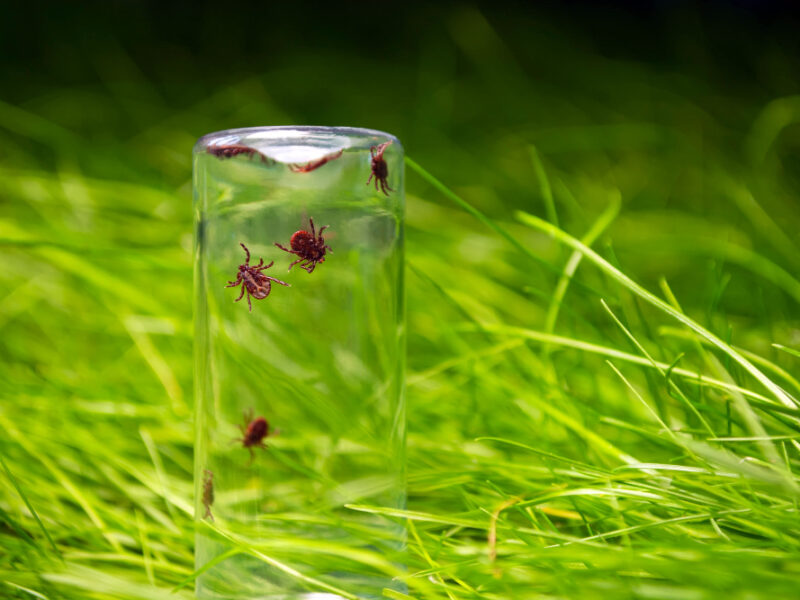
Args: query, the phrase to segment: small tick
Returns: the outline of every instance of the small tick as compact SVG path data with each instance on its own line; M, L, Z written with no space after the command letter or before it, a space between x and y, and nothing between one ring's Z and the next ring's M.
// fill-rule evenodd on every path
M394 191L389 186L387 181L388 177L388 166L383 156L385 150L392 142L391 140L382 144L370 148L370 152L372 157L371 162L371 173L367 185L375 178L374 186L376 190L380 189L384 194L388 196L388 191Z
M207 469L204 470L203 489L203 496L202 501L205 508L205 514L203 518L209 518L213 523L214 519L211 511L211 507L214 502L214 489L213 472Z
M250 311L252 311L251 295L257 299L264 299L271 293L271 281L289 287L291 285L276 278L267 276L260 272L270 267L274 264L274 260L267 265L264 265L262 257L259 264L255 266L249 265L250 257L250 251L242 242L240 244L246 253L246 259L245 263L240 265L237 277L235 281L229 281L225 287L236 287L241 285L242 289L241 293L235 302L239 302L246 293Z
M248 449L251 455L251 464L255 457L252 447L259 447L263 449L267 449L266 445L263 441L270 433L270 428L269 424L265 418L260 416L253 418L253 411L252 408L244 413L244 424L238 426L242 434L242 438L237 438L233 441L241 442L243 446Z
M343 150L327 155L315 161L311 161L304 165L296 164L288 164L289 168L292 172L299 173L305 173L310 172L337 158L341 157Z
M267 157L257 150L248 146L240 144L231 144L229 145L211 145L207 146L207 151L213 155L220 159L229 158L242 154L247 154L251 160L255 156L259 156L262 163L267 163L268 161Z
M296 231L292 236L290 240L290 245L291 249L285 247L279 243L275 243L276 246L289 253L299 256L300 257L289 265L289 271L296 263L304 263L299 266L311 274L318 263L324 262L326 253L331 251L330 247L326 245L322 233L328 226L324 226L316 233L313 219L309 218L311 232L303 230Z

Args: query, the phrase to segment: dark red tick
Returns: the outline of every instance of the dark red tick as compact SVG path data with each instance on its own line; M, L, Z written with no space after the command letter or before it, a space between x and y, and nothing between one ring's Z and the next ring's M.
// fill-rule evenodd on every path
M304 165L296 164L288 164L289 168L292 172L301 173L305 173L310 172L337 158L341 157L343 150L339 150L339 151L325 156L315 161L312 161Z
M289 253L297 255L299 258L290 264L289 270L296 264L303 263L299 266L309 273L313 272L317 264L323 262L327 253L332 252L329 246L326 245L322 233L328 226L324 226L316 233L313 219L309 218L311 232L303 230L296 231L292 236L290 240L290 245L291 249L285 247L279 243L275 243L276 246Z
M229 145L211 145L207 146L207 151L211 154L221 159L233 157L242 154L248 155L251 159L255 156L259 156L262 163L267 163L268 161L267 157L257 150L249 146L238 144L231 144Z
M388 166L383 156L385 150L392 142L391 140L382 144L370 148L370 152L372 157L371 162L371 173L367 185L375 178L375 189L381 191L388 196L388 191L393 191L388 184Z
M214 491L213 472L207 469L204 470L203 489L203 496L202 501L205 508L205 514L203 518L209 518L213 523L214 519L211 511L211 507L214 502Z
M267 449L266 444L262 441L270 434L270 428L269 424L265 418L260 416L253 419L253 410L251 409L244 414L244 424L238 427L242 433L242 438L237 438L235 441L241 442L243 446L248 449L251 455L251 463L255 457L252 447L258 447L263 449Z
M271 293L271 281L286 286L291 285L276 278L267 276L260 271L269 268L274 264L274 260L267 265L264 265L262 257L259 264L255 266L249 265L250 255L249 249L242 243L240 244L246 253L246 259L245 263L240 265L237 277L235 281L229 281L225 287L233 287L242 286L242 290L235 302L240 301L246 292L250 312L252 309L251 296L257 299L264 299Z

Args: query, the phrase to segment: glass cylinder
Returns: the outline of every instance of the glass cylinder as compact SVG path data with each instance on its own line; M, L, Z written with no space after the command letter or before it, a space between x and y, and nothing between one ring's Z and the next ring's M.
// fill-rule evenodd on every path
M401 591L402 559L406 532L391 510L405 507L404 303L403 280L404 200L403 148L395 137L378 131L351 128L267 127L229 130L203 136L194 147L195 291L195 359L196 431L195 460L197 598L204 599L380 598L385 587Z

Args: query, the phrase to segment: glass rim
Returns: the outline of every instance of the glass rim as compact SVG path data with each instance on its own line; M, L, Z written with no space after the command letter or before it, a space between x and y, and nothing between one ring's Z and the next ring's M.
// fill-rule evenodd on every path
M347 138L352 142L363 140L368 142L364 149L386 142L392 142L393 146L402 151L403 146L397 137L384 131L366 128L343 126L314 126L283 125L279 126L261 126L234 128L212 132L205 134L198 139L193 148L194 153L203 152L217 141L222 141L229 144L234 144L243 138L259 141L261 145L269 146L269 142L273 140L277 143L292 140L302 141L306 140L309 146L320 147L322 139L326 137L330 139L341 138ZM348 148L359 148L360 144L349 144Z

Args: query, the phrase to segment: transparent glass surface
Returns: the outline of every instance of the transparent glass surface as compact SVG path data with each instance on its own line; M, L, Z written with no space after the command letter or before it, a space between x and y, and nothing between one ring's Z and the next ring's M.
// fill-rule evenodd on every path
M369 507L405 508L405 409L402 385L404 341L403 269L403 153L399 141L383 132L346 128L277 127L233 130L206 135L194 147L196 430L195 464L196 566L204 570L196 582L198 599L380 598L385 587L400 591L405 533L399 520ZM326 244L322 262L289 265L303 256L277 248L276 242L291 250L293 233L311 230L310 219ZM250 266L275 263L250 277L253 295L227 284L236 281L246 254L240 243L250 249ZM371 156L385 143L383 155L388 171L386 193L374 184ZM258 273L285 281L291 288L272 281L268 296ZM262 417L268 423L267 436L258 421Z

